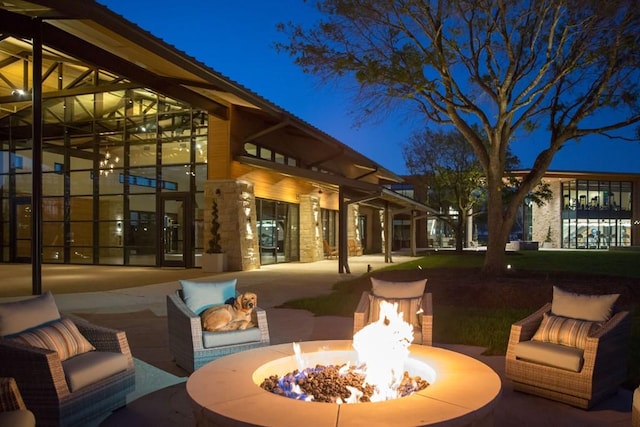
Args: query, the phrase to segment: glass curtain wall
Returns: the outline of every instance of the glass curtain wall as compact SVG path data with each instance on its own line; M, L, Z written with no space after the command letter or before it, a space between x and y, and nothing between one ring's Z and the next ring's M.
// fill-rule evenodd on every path
M563 205L562 210L562 247L580 249L605 249L618 246L630 246L631 238L631 218L632 182L626 182L583 180L578 180L562 184Z
M195 251L187 264L195 266L195 255L202 252L202 205L204 186L207 176L207 114L143 88L46 99L43 103L43 262L58 263L149 265L157 265L158 229L164 222L158 215L158 200L160 193L189 193L193 199L191 216L195 224ZM31 110L27 108L0 119L0 160L2 248L0 255L3 262L27 261L30 255L29 230L32 161Z

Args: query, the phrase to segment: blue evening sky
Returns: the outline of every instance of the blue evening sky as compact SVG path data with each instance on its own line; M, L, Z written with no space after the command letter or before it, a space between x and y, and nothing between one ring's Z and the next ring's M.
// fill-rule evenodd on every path
M351 100L350 93L336 86L322 86L315 76L305 75L287 54L276 52L273 43L286 40L284 35L276 31L276 24L285 22L315 23L319 15L310 4L301 0L236 0L232 1L212 0L207 1L185 0L97 0L116 13L224 75L332 136L397 174L407 173L400 146L416 128L420 128L420 119L407 118L405 113L393 112L356 126L355 117L349 113L357 108ZM640 173L640 142L613 141L601 136L593 136L578 142L569 142L555 157L550 170L605 172L627 172ZM514 142L513 150L525 168L531 167L537 153L545 147L545 141L528 138Z

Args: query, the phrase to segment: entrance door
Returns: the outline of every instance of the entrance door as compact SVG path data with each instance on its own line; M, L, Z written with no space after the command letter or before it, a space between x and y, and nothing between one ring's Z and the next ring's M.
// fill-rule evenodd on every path
M266 200L257 200L258 224L258 234L260 237L260 261L262 265L295 261L299 260L299 236L298 227L299 209L297 205L274 201Z
M13 250L14 257L14 262L18 262L31 263L32 215L31 197L20 197L15 199L15 223L14 237L12 240L14 245Z
M160 218L162 226L160 228L161 232L159 249L160 265L170 267L193 267L192 252L192 226L190 203L190 197L188 193L170 193L161 195L161 214Z

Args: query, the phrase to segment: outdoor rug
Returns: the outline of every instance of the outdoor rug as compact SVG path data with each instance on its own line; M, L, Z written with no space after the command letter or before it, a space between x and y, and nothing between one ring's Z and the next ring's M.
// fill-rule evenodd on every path
M136 385L134 391L127 395L127 404L128 404L141 397L158 390L180 383L184 382L188 379L185 377L179 377L164 371L134 357L135 377Z

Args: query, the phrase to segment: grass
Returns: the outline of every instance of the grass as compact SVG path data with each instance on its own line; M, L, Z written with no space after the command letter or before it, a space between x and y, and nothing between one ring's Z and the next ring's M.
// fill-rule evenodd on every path
M434 304L434 342L482 346L486 348L485 354L500 355L505 354L511 324L531 313L534 309L487 308L445 305L438 305L436 300ZM613 251L609 252L577 251L522 251L507 254L507 262L517 271L560 272L575 272L580 274L607 275L617 277L640 278L640 264L637 251ZM300 299L287 302L284 307L308 310L316 315L333 315L349 317L353 315L362 292L370 289L369 281L358 278L335 283L331 294L317 297ZM391 265L382 270L410 269L457 268L478 268L482 266L484 258L482 253L470 253L460 254L440 252L422 257L403 264ZM631 309L632 333L630 351L628 379L624 386L632 389L640 384L640 306L636 303Z

